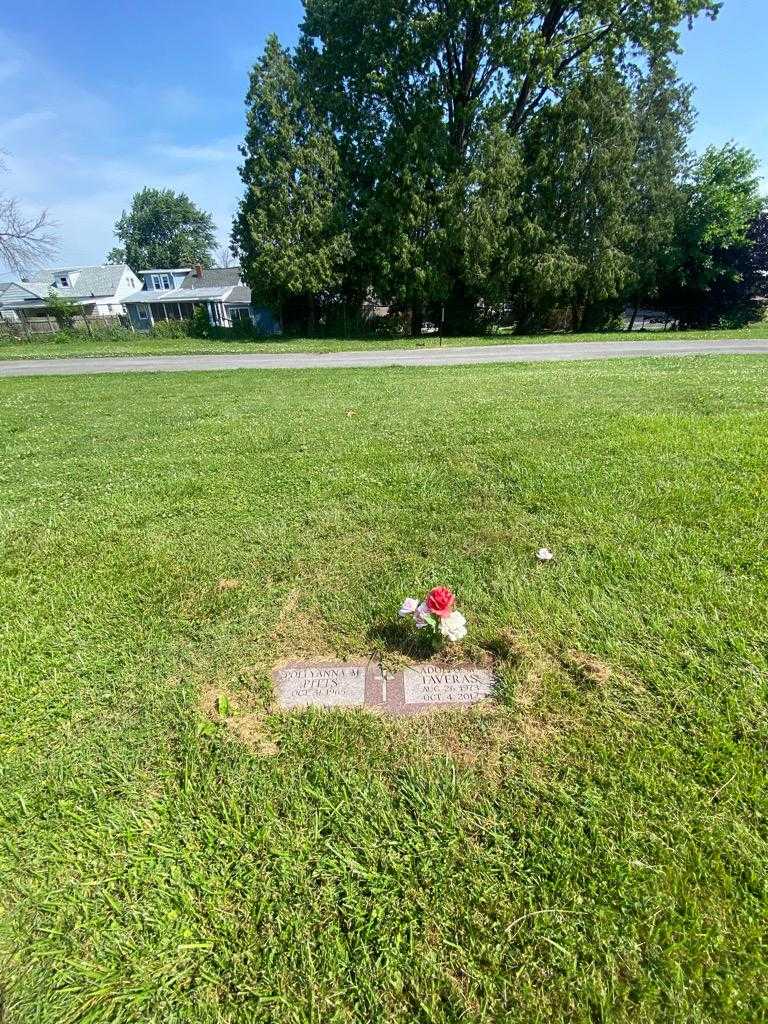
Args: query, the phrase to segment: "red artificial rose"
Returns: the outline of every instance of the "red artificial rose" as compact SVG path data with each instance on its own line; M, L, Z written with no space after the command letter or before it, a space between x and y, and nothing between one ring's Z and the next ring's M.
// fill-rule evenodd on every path
M455 598L451 590L445 587L437 587L430 591L426 599L426 604L429 611L439 617L447 617L453 612L454 608Z

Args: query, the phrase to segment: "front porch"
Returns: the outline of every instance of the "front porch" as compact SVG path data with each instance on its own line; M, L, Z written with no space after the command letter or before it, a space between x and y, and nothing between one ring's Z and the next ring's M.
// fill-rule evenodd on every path
M129 312L135 328L142 330L150 330L157 322L188 320L192 318L196 309L201 307L206 310L210 322L213 326L232 327L232 317L225 303L219 300L204 300L187 301L173 300L129 304Z

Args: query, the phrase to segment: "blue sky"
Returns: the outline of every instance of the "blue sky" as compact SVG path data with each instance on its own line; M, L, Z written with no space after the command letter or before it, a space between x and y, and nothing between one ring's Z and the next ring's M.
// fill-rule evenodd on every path
M112 226L136 190L146 184L181 189L214 215L223 245L240 191L237 146L242 134L248 71L269 32L276 31L285 43L294 43L301 14L301 0L228 0L220 5L209 0L111 2L84 0L53 4L48 0L25 0L0 17L0 145L8 171L0 182L3 191L17 196L31 210L46 206L59 226L61 242L57 263L100 263L113 243ZM700 21L683 39L686 51L679 63L684 77L695 85L699 120L695 135L697 148L734 139L755 149L768 176L768 5L765 0L728 0L717 22Z

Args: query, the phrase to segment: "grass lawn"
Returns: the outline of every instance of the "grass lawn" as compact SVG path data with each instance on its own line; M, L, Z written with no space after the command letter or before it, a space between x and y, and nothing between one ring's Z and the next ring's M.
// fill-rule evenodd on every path
M768 362L760 357L715 357L557 365L18 379L0 385L0 707L0 1018L4 1024L380 1024L716 1023L768 1020L768 804L765 787L768 603ZM438 583L454 586L471 624L465 656L495 661L504 683L497 705L400 721L358 712L269 713L267 674L274 661L291 656L379 652L392 666L420 654L393 616L402 598ZM539 567L532 555L542 543L556 550L556 562Z
M248 352L269 353L358 351L411 349L417 347L483 345L601 341L704 339L718 340L727 338L764 339L768 336L768 322L742 329L680 332L633 332L551 335L520 337L510 334L441 339L428 335L421 339L295 339L283 341L226 341L185 338L158 339L140 334L126 334L124 339L94 339L87 336L73 340L66 335L38 336L29 341L0 338L0 359L58 358L66 356L115 356L208 353L233 353Z

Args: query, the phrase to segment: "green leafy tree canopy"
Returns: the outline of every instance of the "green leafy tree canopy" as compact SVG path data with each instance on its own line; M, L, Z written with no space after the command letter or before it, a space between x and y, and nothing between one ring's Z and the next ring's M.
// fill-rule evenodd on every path
M624 311L677 289L701 295L733 271L734 251L750 245L746 230L757 214L756 171L752 155L734 146L692 160L688 149L692 120L689 88L677 78L673 55L680 50L681 31L699 15L716 17L720 0L334 0L306 0L298 47L289 52L273 36L251 74L241 175L246 189L231 236L255 295L272 306L303 305L311 321L316 305L327 310L369 294L401 310L415 331L424 318L439 319L448 333L458 333L500 312L519 328L568 316L572 325L608 323Z
M498 133L532 151L529 142L543 116L567 101L581 137L588 145L591 120L598 119L597 131L609 115L598 92L587 93L591 81L610 81L617 95L630 88L644 65L657 65L679 49L680 24L700 14L716 16L720 0L414 0L404 5L388 0L304 0L305 13L297 55L304 91L334 131L345 177L350 183L351 232L357 256L382 296L446 302L449 329L463 325L462 306L473 308L488 295L484 282L478 279L476 257L494 272L494 292L498 292L499 268L517 263L503 248L523 237L505 222L506 213L515 214L514 197L500 193L499 166L515 172L517 155ZM501 199L496 245L478 244L477 226L493 219L494 210L481 201ZM613 252L609 240L602 250L615 284L627 277L623 254ZM593 198L610 192L610 218L619 220L618 190L607 173ZM592 223L582 243L589 244L597 229ZM596 265L576 275L596 277ZM584 265L580 255L566 261ZM569 228L579 231L574 217Z
M728 250L749 244L749 230L762 208L760 193L759 162L750 150L731 143L721 147L709 147L695 163L684 189L685 200L680 209L678 236L679 251L675 261L683 285L701 289L709 287L718 277L729 272Z
M130 210L124 212L115 225L115 234L121 244L107 255L109 263L126 263L137 271L150 268L177 267L191 266L197 263L210 267L217 242L215 225L210 214L203 211L185 193L146 187L133 196Z

